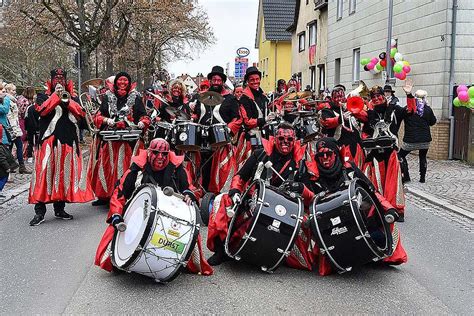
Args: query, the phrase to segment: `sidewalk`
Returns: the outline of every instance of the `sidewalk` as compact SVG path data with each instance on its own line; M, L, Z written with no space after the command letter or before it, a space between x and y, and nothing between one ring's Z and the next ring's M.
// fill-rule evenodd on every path
M405 185L407 192L427 200L432 203L464 216L474 219L474 199L472 199L472 193L474 189L474 167L459 161L444 161L428 160L428 168L426 176L426 183L419 183L419 171L418 156L408 154L407 159L409 163L410 176L412 181Z

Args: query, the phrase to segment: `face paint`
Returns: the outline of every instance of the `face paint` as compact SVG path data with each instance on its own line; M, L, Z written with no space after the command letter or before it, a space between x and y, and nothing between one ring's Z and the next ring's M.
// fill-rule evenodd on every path
M63 87L67 86L66 85L66 81L65 77L61 74L57 74L59 75L54 76L52 80L52 87L56 87L58 83L59 84Z
M331 97L333 102L340 106L341 103L346 103L346 99L345 94L343 89L337 89L332 92Z
M371 97L371 101L374 106L380 105L386 103L386 99L384 95L380 94L376 94Z
M333 167L335 163L336 159L336 155L333 151L328 148L324 147L322 147L318 150L317 157L321 166L325 168L325 169L329 169Z
M169 154L170 148L169 144L166 140L159 138L152 140L149 146L148 151L148 161L154 171L159 171L165 169L169 162Z
M277 149L281 154L286 155L292 152L295 144L295 131L291 129L287 129L279 128L275 136L275 145Z
M128 93L129 85L129 81L127 77L123 76L122 76L118 78L116 83L118 90L118 95L120 96L124 96Z
M261 77L257 74L253 74L249 76L248 81L248 85L251 89L255 90L259 90L260 86Z

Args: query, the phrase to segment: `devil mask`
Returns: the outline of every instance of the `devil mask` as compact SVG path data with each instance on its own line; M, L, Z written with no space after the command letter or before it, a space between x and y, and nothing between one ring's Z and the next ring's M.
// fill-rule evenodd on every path
M341 88L336 88L332 91L331 96L331 98L333 102L339 106L340 106L341 103L346 103L346 99L344 90Z
M280 154L285 155L286 155L292 152L294 148L295 142L295 131L292 129L288 128L279 128L275 136L275 144L276 148Z
M131 78L129 74L125 72L120 72L115 76L114 83L114 89L116 93L119 97L123 97L127 95L130 91L131 87Z
M63 87L66 87L66 70L65 72L62 68L58 68L51 71L51 85L54 90L58 83L59 84Z
M154 171L159 171L165 169L169 162L170 147L169 143L165 140L161 138L157 138L152 140L149 146L148 151L148 161Z
M341 164L339 156L339 148L334 138L323 138L317 142L316 147L316 160L318 168L323 175L329 176L333 173L336 173L340 170Z

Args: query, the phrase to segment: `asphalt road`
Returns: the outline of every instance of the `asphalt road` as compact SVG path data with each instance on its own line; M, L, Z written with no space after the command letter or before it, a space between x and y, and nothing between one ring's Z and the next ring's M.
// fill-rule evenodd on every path
M228 262L216 268L213 276L207 277L184 274L165 286L136 274L110 274L93 265L95 250L105 227L104 220L107 210L85 205L68 205L66 210L76 217L73 221L56 220L49 208L45 222L36 228L27 225L33 214L32 206L26 204L26 193L0 207L0 314L76 314L80 313L201 314L313 314L317 313L420 314L473 314L473 226L471 221L452 215L446 215L444 211L412 199L408 206L406 223L401 224L402 240L409 256L409 263L398 267L366 266L348 274L323 277L311 272L294 270L284 267L269 275L239 263Z

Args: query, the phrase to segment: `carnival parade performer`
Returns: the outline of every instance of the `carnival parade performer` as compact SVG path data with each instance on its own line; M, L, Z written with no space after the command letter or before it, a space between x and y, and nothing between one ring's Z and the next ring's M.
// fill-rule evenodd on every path
M93 202L93 205L106 205L109 201L114 189L115 184L125 171L130 165L132 156L138 152L138 150L144 148L144 144L142 139L129 141L121 140L111 140L105 141L100 134L91 145L90 158L88 169L88 175L91 181L97 200ZM150 120L146 113L140 94L134 90L134 86L128 73L124 72L119 72L115 77L113 83L104 96L99 109L94 118L94 124L99 131L108 131L139 129L145 131L150 124Z
M399 221L404 221L404 217L405 201L401 176L400 164L398 159L396 141L395 145L389 148L371 150L367 155L364 172L374 184L378 191L396 208L399 215ZM412 83L407 80L403 88L407 95L407 107L403 108L393 104L389 105L380 86L375 86L370 89L370 96L371 100L369 104L368 115L368 123L364 125L364 132L371 137L378 137L380 132L376 127L379 122L389 125L388 130L382 132L392 137L396 140L395 134L398 129L395 123L396 120L400 121L404 119L407 115L411 115L416 107L415 99L411 93L412 87Z
M132 158L132 163L130 167L124 174L120 180L119 184L115 189L110 201L110 207L106 222L109 224L101 240L96 253L95 264L107 271L112 271L113 268L110 253L111 242L114 235L114 225L119 222L123 221L124 209L126 203L132 196L137 187L144 184L153 184L162 188L167 187L171 187L176 191L184 195L183 200L189 205L197 201L189 181L189 176L186 172L182 164L185 156L177 156L170 148L169 144L166 140L159 138L152 140L147 150L140 150L138 154ZM198 247L199 253L193 252L187 266L188 272L210 275L214 272L207 262L202 251L201 240L200 235L198 238Z
M395 221L398 217L398 210L378 192L372 183L352 161L343 161L337 141L333 138L326 137L317 141L315 155L311 162L307 164L308 172L305 176L304 184L315 194L336 192L346 185L346 180L360 179L366 183L373 192L382 205L385 214L391 214ZM407 262L407 255L401 243L400 235L398 229L395 230L395 223L390 223L391 232L396 235L396 244L392 255L384 259L387 264L397 265ZM316 243L313 248L312 253L312 261L317 267L320 275L325 275L333 273L328 258L320 253L319 248Z
M238 101L229 90L225 89L224 84L227 78L222 67L218 66L214 66L207 77L211 85L208 91L219 93L223 98L223 102L213 107L207 106L200 102L198 102L194 112L197 118L197 123L210 127L214 124L226 124L229 130L231 138L237 139L242 123L240 116ZM217 148L211 153L212 161L201 167L202 185L206 190L217 194L222 191L228 191L232 177L236 171L236 161L234 147L231 143ZM209 154L201 153L201 164L209 160Z
M233 177L231 186L228 194L222 194L216 197L210 216L208 230L207 247L215 253L209 260L210 265L218 265L227 259L224 249L224 241L227 235L228 227L231 217L228 216L226 209L232 205L240 196L255 176L260 162L265 163L269 161L272 163L273 167L283 178L288 179L290 175L294 176L298 169L299 163L304 155L305 147L300 145L296 140L295 132L292 126L286 123L282 123L278 128L275 137L270 137L270 140L263 139L263 149L255 150L236 175ZM312 192L305 187L302 183L292 181L288 181L284 186L289 190L301 195L305 203L309 204L313 196ZM269 179L271 186L280 187L283 183L279 176L264 169L259 176L262 179Z
M83 158L79 142L79 135L78 120L84 117L85 113L81 106L74 100L75 96L72 80L66 81L66 72L61 68L51 71L51 81L47 82L48 89L46 93L49 97L43 102L38 99L35 108L40 117L39 124L39 147L35 154L35 168L32 178L29 193L29 204L35 204L35 216L30 222L30 226L37 226L43 222L47 203L53 203L56 218L70 220L74 217L64 211L65 203L81 203L91 201L94 196L84 168Z

